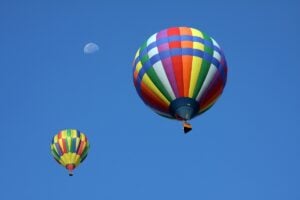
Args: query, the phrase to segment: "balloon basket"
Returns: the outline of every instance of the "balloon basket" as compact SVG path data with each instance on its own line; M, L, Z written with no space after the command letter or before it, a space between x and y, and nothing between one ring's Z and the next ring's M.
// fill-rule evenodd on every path
M192 130L192 128L191 124L187 123L189 122L184 122L183 125L183 129L185 134L189 133L188 132Z

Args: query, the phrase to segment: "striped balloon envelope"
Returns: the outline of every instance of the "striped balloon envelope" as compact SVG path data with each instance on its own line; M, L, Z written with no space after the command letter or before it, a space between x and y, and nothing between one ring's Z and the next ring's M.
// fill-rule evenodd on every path
M69 175L71 176L73 175L73 171L78 165L84 161L87 156L90 147L89 143L85 134L75 129L64 129L66 130L62 130L57 134L53 137L52 142L50 146L51 148L51 152L55 160L69 171Z
M187 121L209 109L216 101L221 94L225 86L227 77L227 65L223 51L215 40L204 33L196 29L188 27L173 27L161 31L151 36L138 50L135 56L133 64L133 74L134 84L137 92L146 105L153 109L157 113L165 117L172 118L184 121L184 125L185 133L192 129Z

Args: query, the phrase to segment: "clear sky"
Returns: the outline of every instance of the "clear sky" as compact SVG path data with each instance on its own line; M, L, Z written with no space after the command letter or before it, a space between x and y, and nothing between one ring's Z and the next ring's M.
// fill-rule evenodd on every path
M300 137L299 96L300 74L299 62L300 28L300 2L291 0L214 1L188 0L117 1L113 0L101 1L39 1L29 0L25 1L1 0L0 5L0 93L0 125L1 131L0 158L0 200L32 200L88 199L107 200L228 200L300 200ZM191 120L194 130L188 135L182 134L181 123L160 117L145 106L136 93L132 80L132 63L136 50L151 34L172 26L190 26L201 30L214 38L224 50L228 64L228 80L223 94L216 104L203 115ZM50 153L50 141L59 130L65 128L76 128L87 134L91 144L90 152L85 162L76 169L74 177L69 177L66 170L55 162ZM99 51L92 54L84 54L83 47L90 42L99 44Z

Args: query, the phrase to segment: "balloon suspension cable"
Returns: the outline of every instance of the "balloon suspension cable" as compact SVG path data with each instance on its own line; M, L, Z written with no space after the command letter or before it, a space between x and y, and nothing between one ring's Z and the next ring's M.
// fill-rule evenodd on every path
M183 129L185 134L187 134L190 130L191 132L192 128L191 124L186 121L183 121Z
M73 171L71 170L69 170L69 176L73 176Z

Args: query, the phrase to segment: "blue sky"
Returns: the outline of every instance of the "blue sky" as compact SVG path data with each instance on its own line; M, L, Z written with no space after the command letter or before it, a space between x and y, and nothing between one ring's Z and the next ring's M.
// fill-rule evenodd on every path
M187 0L182 2L165 0L139 1L23 1L3 0L0 4L0 25L1 29L0 68L0 125L1 129L0 162L0 199L58 200L68 198L72 199L139 200L167 199L214 200L265 200L300 199L300 165L299 94L300 74L298 56L300 28L300 3L296 1L209 1ZM183 135L180 123L160 117L143 104L136 93L132 81L132 63L136 50L151 34L172 26L191 26L199 29L216 39L225 52L229 68L227 84L221 98L208 112L192 121L194 130L188 135ZM63 128L76 128L87 134L91 144L90 152L84 163L76 169L74 177L69 177L66 171L51 158L49 146L52 136ZM88 41L99 44L99 51L89 55L83 54L83 47Z

